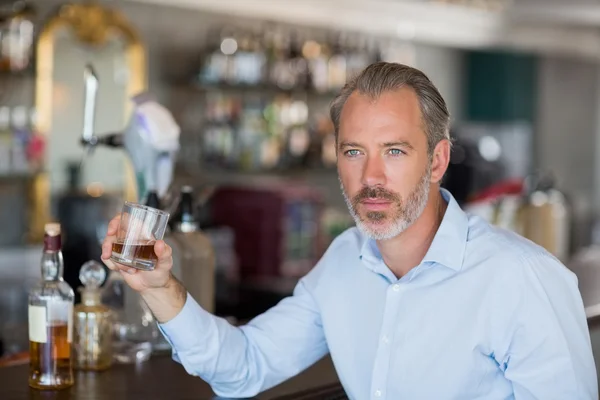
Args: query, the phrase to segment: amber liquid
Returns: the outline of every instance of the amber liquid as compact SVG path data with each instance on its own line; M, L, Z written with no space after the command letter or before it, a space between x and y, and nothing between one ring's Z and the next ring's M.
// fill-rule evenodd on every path
M125 244L121 242L114 242L112 248L112 260L121 264L139 269L148 270L153 270L158 259L154 251L154 243L148 244Z
M51 324L47 328L47 335L48 341L45 343L41 343L30 341L30 363L29 386L39 389L63 389L72 386L74 382L72 370L71 357L71 346L68 340L68 326L65 322Z

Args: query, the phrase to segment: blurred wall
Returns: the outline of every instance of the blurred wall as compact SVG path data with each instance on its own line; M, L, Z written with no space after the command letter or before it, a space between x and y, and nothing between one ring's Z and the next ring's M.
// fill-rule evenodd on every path
M538 87L538 108L536 134L536 159L538 167L553 171L556 176L559 188L568 194L573 207L574 216L573 248L589 243L592 216L598 213L600 205L594 202L599 185L596 185L598 173L596 166L598 135L599 94L598 65L592 61L568 59L556 57L543 57L539 62Z

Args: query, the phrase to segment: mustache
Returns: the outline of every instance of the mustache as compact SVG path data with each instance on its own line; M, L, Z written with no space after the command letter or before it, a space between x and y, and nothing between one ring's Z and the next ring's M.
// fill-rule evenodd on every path
M392 202L397 202L400 200L400 196L395 193L388 190L382 187L364 187L353 197L353 204L356 205L361 202L368 199L377 199L384 200Z

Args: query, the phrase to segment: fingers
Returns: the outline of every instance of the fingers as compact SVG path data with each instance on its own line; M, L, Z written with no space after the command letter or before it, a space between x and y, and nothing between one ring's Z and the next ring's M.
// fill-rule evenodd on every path
M108 226L107 230L107 234L103 242L102 247L102 254L101 256L102 260L107 260L110 256L112 252L112 246L116 239L116 235L119 228L121 216L119 215L111 220Z
M112 253L112 246L114 241L114 237L111 237L107 236L104 241L102 245L102 251L101 258L104 262L109 261L109 259Z
M115 271L124 272L130 274L135 274L137 271L137 269L129 267L126 266L118 263L116 263L110 259L110 254L109 257L105 259L106 258L102 257L102 260L104 263L110 270Z
M109 223L107 231L107 236L115 236L118 230L121 218L121 217L120 213L119 215L113 218Z
M102 250L101 259L108 268L112 270L117 270L128 267L125 267L117 264L110 260L110 256L112 255L112 248L113 244L116 240L116 236L120 223L121 216L119 214L109 222L107 230L107 234L102 244Z
M172 257L172 248L166 244L163 240L160 240L155 243L154 247L154 251L158 259L156 268L171 270L173 262Z

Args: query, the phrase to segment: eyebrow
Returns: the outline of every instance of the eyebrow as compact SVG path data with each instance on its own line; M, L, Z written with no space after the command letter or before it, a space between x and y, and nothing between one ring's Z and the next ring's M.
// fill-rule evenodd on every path
M342 142L339 144L339 148L342 149L348 147L362 147L359 143L355 142Z
M396 141L394 142L388 142L383 144L382 147L404 147L409 149L414 150L414 146L407 141Z
M382 144L381 147L402 147L414 150L414 146L407 141L396 141L392 142L387 142ZM362 147L359 143L355 142L342 142L339 144L339 148L342 149L348 147Z

